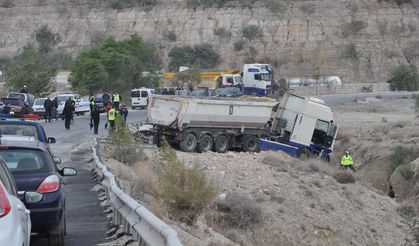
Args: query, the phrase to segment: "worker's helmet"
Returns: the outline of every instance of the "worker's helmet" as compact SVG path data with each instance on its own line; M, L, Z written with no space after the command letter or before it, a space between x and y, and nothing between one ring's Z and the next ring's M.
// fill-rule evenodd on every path
M24 85L24 88L28 87L26 86L28 85Z
M349 154L349 151L347 150L346 149L345 154Z

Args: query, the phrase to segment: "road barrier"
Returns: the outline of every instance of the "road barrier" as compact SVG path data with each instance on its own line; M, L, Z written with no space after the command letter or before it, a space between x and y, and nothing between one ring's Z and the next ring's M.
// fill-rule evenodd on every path
M121 190L118 186L114 175L108 171L98 155L96 147L92 147L93 155L96 166L97 166L96 170L97 180L105 187L106 187L109 200L113 208L113 223L121 226L125 233L133 235L134 240L138 242L138 245L151 246L182 246L176 231L162 221L151 212L128 195ZM95 146L97 146L97 142L95 141Z

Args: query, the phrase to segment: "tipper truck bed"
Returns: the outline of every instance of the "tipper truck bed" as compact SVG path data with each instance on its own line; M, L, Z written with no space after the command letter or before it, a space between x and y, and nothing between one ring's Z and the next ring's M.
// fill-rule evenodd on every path
M245 151L259 151L260 147L260 138L266 137L269 131L266 129L266 125L269 120L275 101L268 99L237 99L205 98L164 96L153 95L151 98L148 108L148 123L154 124L156 132L156 138L160 139L163 134L169 142L179 145L180 149L187 152L194 152L192 151L204 152L212 150L222 153L232 148L242 149Z

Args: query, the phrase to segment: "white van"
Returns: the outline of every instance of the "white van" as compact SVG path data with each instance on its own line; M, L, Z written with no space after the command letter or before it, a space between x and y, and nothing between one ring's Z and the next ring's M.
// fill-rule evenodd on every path
M155 93L154 89L146 88L142 87L144 88L137 89L133 89L131 92L131 108L134 109L138 107L141 109L146 108L148 104L149 98L150 96L155 94Z

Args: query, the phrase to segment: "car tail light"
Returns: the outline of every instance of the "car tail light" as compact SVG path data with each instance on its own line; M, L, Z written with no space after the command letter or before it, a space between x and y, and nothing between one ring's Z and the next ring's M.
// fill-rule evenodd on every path
M37 191L39 193L47 193L54 192L58 190L60 186L60 181L58 176L56 175L51 175L46 178L45 179L38 188Z
M9 213L11 209L11 205L8 199L4 189L2 185L0 185L0 218L1 218L5 216Z

